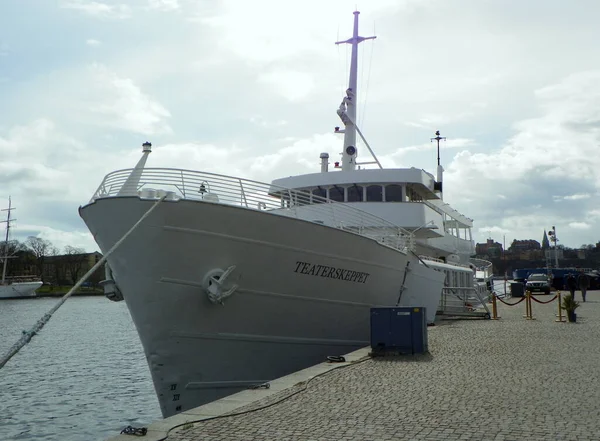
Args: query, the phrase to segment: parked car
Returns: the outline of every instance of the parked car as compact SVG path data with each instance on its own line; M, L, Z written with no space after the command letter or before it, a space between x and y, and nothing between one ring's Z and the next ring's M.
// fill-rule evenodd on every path
M546 294L550 294L550 283L547 274L530 274L527 279L525 286L525 290L532 292L543 292Z

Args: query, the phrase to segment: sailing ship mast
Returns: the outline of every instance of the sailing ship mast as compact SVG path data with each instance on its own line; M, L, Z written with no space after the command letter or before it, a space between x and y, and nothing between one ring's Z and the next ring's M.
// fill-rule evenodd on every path
M15 209L11 205L11 199L9 196L9 208L0 210L1 211L7 211L7 219L4 221L0 221L2 223L6 222L7 226L6 227L6 233L4 246L3 265L2 278L0 284L4 284L6 276L7 263L9 256L8 257L9 242L8 244L9 238L9 234L11 218L11 211ZM16 220L15 218L11 220Z

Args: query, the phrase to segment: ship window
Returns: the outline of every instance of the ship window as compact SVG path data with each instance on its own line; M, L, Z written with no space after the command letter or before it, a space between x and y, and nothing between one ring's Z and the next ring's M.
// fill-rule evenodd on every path
M363 198L363 187L358 186L356 185L351 186L353 187L348 187L347 190L347 197L348 197L347 201L350 202L362 202Z
M367 187L367 201L382 201L383 199L383 191L382 186L378 185L372 185Z
M326 191L327 190L322 188L318 188L313 190L312 192L314 197L313 198L313 204L322 203L323 203L325 198L327 197Z
M409 187L408 189L407 187L407 197L409 201L414 202L420 202L423 200L421 195L413 189Z
M342 187L334 186L329 189L329 198L334 201L339 202L344 202L344 188Z
M392 185L388 185L385 190L386 201L389 202L402 202L402 186L393 184Z

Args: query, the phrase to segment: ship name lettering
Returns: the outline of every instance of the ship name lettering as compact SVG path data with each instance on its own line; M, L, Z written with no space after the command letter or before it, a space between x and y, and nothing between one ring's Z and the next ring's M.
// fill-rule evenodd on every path
M365 284L370 274L370 273L363 272L317 264L313 264L308 262L297 261L294 272L301 274L328 278Z

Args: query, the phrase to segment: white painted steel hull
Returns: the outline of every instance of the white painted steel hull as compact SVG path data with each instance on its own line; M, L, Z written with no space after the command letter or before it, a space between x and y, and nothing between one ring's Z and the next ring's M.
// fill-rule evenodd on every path
M416 258L358 235L306 221L228 205L186 200L163 202L108 259L115 279L127 304L144 348L163 415L169 416L323 361L329 355L340 355L369 344L371 306L396 306L408 261L411 269L407 274L400 306L425 306L432 321L439 303L444 279L443 273L420 264ZM100 198L80 209L80 213L104 254L156 202L133 197ZM202 286L205 275L215 268L226 269L232 265L236 267L229 279L240 288L221 305L210 302ZM337 269L351 271L338 274Z
M29 298L37 296L36 290L42 286L42 282L22 282L14 283L7 285L0 285L0 299L17 298Z

